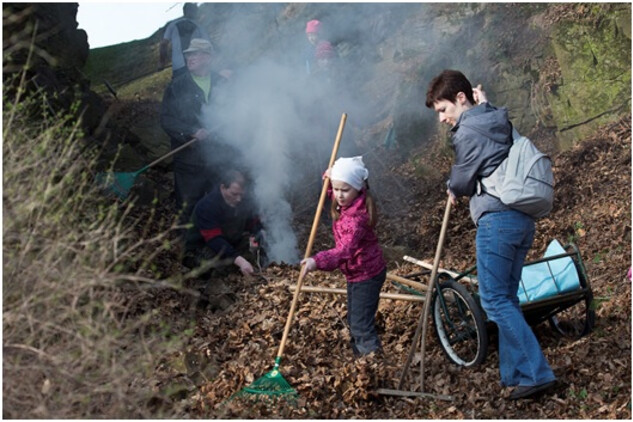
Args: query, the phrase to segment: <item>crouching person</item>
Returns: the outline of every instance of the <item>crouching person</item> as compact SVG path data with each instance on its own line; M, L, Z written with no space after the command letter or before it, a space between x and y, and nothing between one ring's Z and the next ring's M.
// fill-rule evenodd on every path
M220 184L198 201L194 209L192 217L192 225L187 234L185 244L185 256L183 260L184 265L191 268L195 268L201 265L205 259L212 262L213 267L211 272L204 274L209 276L214 273L218 275L225 275L234 270L239 269L243 275L249 276L254 273L254 257L250 257L252 245L250 241L255 237L261 238L261 225L253 210L249 200L245 200L247 184L244 174L236 170L227 170L220 178ZM218 284L218 280L207 282L207 293L213 284Z

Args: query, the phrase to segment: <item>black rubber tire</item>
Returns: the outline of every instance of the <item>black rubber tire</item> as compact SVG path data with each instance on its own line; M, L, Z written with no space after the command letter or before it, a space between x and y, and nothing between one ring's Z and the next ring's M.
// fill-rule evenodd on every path
M436 336L447 357L455 364L466 367L472 367L482 364L487 356L488 342L488 337L485 314L473 297L464 286L452 279L438 284L438 288L433 296L432 312ZM438 300L440 293L443 297L443 301Z

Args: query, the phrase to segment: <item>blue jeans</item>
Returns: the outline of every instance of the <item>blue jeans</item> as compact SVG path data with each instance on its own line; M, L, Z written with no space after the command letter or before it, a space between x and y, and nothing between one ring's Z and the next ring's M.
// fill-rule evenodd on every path
M481 303L489 319L495 322L499 330L499 364L502 386L531 386L553 381L555 377L545 357L535 336L526 321L520 308L517 292L525 258L534 238L534 219L520 212L512 210L485 214L479 219L476 237L477 269Z
M356 356L368 354L382 349L375 325L375 317L378 306L380 291L384 283L386 276L386 268L378 275L370 279L361 282L347 283L347 320L350 328L351 336L351 344L353 351Z

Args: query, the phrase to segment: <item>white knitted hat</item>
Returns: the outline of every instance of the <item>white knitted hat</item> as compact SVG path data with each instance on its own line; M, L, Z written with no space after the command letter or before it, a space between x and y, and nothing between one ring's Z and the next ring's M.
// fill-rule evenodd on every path
M368 171L363 163L362 156L355 156L357 157L345 158L338 158L331 169L331 179L341 181L347 183L355 189L360 191L362 189L364 182L368 177Z

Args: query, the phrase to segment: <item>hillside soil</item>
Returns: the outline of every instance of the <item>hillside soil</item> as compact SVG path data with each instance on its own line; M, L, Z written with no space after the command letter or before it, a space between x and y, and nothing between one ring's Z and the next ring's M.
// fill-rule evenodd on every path
M596 320L593 332L582 338L561 337L546 322L533 328L559 382L549 395L514 402L507 399L509 391L499 385L498 356L494 327L490 327L491 339L486 362L470 370L452 364L441 351L430 322L426 348L424 393L451 397L450 402L431 398L400 398L373 394L376 388L396 388L423 308L422 302L382 299L377 319L385 355L355 360L349 348L345 296L320 293L302 293L283 356L281 374L298 391L298 401L279 400L274 402L255 396L232 396L272 369L292 299L291 287L298 280L299 266L273 264L249 280L236 273L214 280L219 299L205 308L197 307L197 298L165 287L143 292L144 305L158 308L175 332L194 327L187 348L171 356L163 356L151 379L143 381L158 394L146 404L159 414L175 412L182 417L203 418L514 418L631 419L631 281L625 276L631 264L631 116L609 126L571 150L552 154L556 181L556 203L551 215L537 222L537 235L528 259L540 258L550 240L557 239L564 244L572 240L579 247L593 292ZM366 157L381 212L378 232L391 272L402 275L420 272L420 268L401 260L404 254L432 262L446 202L444 182L452 161L444 142L438 139L423 151L415 151L406 160L396 151L377 148ZM475 228L469 217L467 201L463 200L452 210L440 267L460 272L473 266ZM293 226L300 238L299 247L305 247L315 209L305 210L305 205L318 201L313 198L298 198ZM316 272L306 276L305 285L345 288L344 276L338 271L331 273ZM329 226L320 224L313 252L334 246ZM419 391L419 352L415 357L404 388ZM160 265L164 271L183 271L176 255L163 257ZM155 183L170 187L169 174L149 172ZM387 280L382 292L406 293ZM173 201L167 201L162 212L173 213Z

